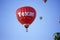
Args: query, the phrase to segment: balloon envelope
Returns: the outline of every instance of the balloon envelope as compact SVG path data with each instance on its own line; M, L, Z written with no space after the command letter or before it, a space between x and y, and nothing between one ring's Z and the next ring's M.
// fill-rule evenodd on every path
M40 16L40 20L44 19L42 18L44 17Z
M57 21L60 23L60 20Z
M54 40L60 40L60 32L56 33L54 35Z
M45 4L47 1L47 0L43 0Z

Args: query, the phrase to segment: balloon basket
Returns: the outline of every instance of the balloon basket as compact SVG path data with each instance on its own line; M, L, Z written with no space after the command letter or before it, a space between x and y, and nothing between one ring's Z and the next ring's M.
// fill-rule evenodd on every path
M28 28L26 28L26 32L28 32Z

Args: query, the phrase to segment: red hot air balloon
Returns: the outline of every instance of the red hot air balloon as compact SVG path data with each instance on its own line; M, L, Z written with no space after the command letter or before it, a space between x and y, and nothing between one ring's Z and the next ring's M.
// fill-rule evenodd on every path
M21 7L16 10L16 15L19 22L23 25L24 25L25 29L26 27L26 32L28 32L28 28L29 26L34 20L36 16L36 12L35 9L29 6L23 6L25 7Z
M43 0L45 4L47 1L47 0Z

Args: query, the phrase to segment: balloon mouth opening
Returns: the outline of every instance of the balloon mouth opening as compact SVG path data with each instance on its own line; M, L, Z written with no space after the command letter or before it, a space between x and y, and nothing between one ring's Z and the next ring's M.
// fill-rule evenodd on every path
M26 27L26 32L28 32L28 30L29 24L24 24L25 29Z
M29 27L29 24L24 24L24 27L27 28Z

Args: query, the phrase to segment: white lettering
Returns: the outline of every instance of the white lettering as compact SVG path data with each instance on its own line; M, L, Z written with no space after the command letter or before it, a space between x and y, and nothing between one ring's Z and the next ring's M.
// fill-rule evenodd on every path
M21 17L21 12L18 13L19 17Z
M29 16L30 14L30 16L34 16L34 13L30 12Z
M25 16L29 15L28 14L28 12L25 12Z
M24 16L24 12L23 11L21 15Z
M33 18L34 14L33 12L20 12L18 13L19 17L24 16L32 16Z

